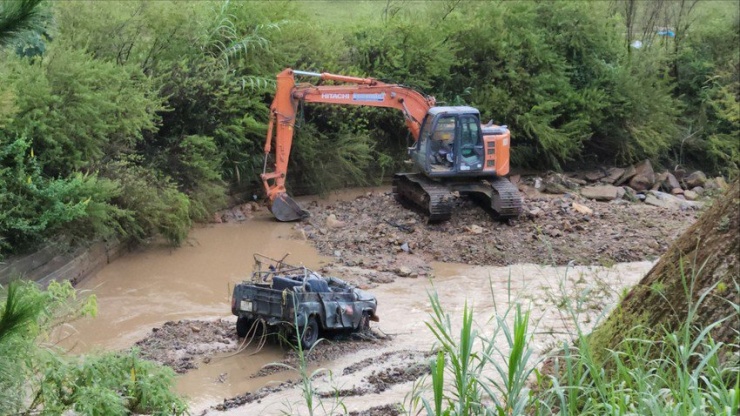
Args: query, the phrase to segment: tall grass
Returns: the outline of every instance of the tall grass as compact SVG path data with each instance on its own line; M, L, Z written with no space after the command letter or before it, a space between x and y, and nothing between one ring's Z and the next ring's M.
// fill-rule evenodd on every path
M521 306L511 307L493 319L494 327L493 334L481 334L474 328L473 309L465 303L459 336L455 337L449 315L445 313L436 293L431 293L429 297L432 308L431 320L427 325L439 342L439 351L431 366L433 404L425 397L423 387L417 385L412 400L412 408L420 403L429 415L504 415L519 414L524 411L531 397L526 382L535 367L530 361L533 352L529 345L529 312L522 312ZM451 375L451 389L445 389L445 372ZM502 335L507 342L503 349L495 343ZM514 311L513 327L508 323L507 318ZM490 368L495 369L494 377L488 375Z
M304 406L308 416L324 415L347 414L347 409L338 393L338 388L333 389L337 393L329 402L321 399L313 380L323 374L327 372L333 384L333 377L331 372L324 368L319 368L311 371L308 364L308 357L317 346L326 339L320 338L307 350L303 347L302 341L308 317L300 323L296 308L294 308L294 317L293 326L295 333L289 336L295 340L285 338L280 341L292 346L297 356L297 364L293 365L282 363L271 363L267 366L281 367L298 374L302 399L302 403L283 402L284 408L280 413L287 416L302 415Z
M428 415L615 415L740 415L740 344L726 345L713 339L711 335L713 329L740 315L740 305L733 302L730 306L734 314L699 329L693 323L700 306L714 287L703 290L694 302L694 295L697 291L695 274L685 278L682 270L688 312L679 328L673 331L638 327L615 350L597 351L592 339L579 325L576 302L565 302L576 330L573 339L563 341L561 355L550 358L551 368L543 374L536 370L541 360L534 358L531 346L530 315L519 304L510 302L506 310L490 319L496 326L491 334L479 333L475 328L472 308L465 304L459 335L455 336L450 319L435 292L429 295L432 311L427 325L437 339L440 351L431 363L431 386L421 383L414 386L410 413L415 415L417 406ZM740 294L740 284L735 280L734 289Z

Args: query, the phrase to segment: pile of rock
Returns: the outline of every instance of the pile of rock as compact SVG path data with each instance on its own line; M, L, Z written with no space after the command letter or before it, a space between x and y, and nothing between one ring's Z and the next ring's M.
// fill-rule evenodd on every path
M585 198L600 201L620 201L625 200L633 202L641 201L648 204L664 208L679 209L697 209L703 205L699 200L707 191L727 188L727 183L723 177L709 178L700 170L688 174L681 168L656 174L648 159L634 165L623 168L616 167L576 173L567 175L554 173L542 178L533 178L534 188L541 192L558 194L571 193L578 193ZM513 178L515 182L519 178Z

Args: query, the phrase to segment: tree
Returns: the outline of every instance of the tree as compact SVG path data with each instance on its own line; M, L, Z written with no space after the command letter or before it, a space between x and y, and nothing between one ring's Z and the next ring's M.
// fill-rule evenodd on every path
M592 337L595 351L618 350L622 341L629 338L635 328L641 328L642 334L659 339L663 335L677 331L687 321L695 331L711 330L710 334L715 342L724 344L723 357L734 355L736 360L739 351L740 305L740 218L740 181L735 181L725 195L716 201L685 233L680 236L643 279L631 290L605 322L594 330Z
M16 41L29 31L42 31L46 18L40 6L43 0L2 0L0 3L0 47L6 46Z

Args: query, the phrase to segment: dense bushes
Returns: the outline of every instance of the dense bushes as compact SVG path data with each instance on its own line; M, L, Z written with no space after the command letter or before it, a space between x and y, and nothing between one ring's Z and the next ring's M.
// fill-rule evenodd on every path
M276 72L285 67L369 76L409 85L435 96L440 104L477 106L485 118L509 125L513 133L513 165L552 168L583 162L627 163L647 157L664 164L690 164L730 174L740 167L738 97L740 93L737 12L711 6L706 26L675 24L689 34L647 42L642 49L630 49L625 33L653 33L652 27L624 29L647 19L624 19L624 7L608 9L606 3L558 2L505 2L359 3L355 11L369 17L354 21L343 6L332 3L190 2L128 2L114 3L62 2L45 5L25 24L0 25L26 30L0 32L0 79L0 239L1 253L17 252L59 233L80 239L117 234L143 239L159 233L176 243L185 238L191 222L207 219L224 201L228 190L258 192L265 128ZM401 165L408 139L401 115L391 110L306 105L297 131L288 184L293 192L308 193L375 181ZM0 6L0 24L14 9ZM677 5L665 3L667 17Z
M175 374L172 369L141 359L136 351L88 354L84 356L68 356L52 345L47 344L53 328L83 316L95 315L96 307L94 296L78 301L77 294L69 282L62 284L53 281L43 292L33 283L14 281L6 287L0 286L0 413L5 415L14 414L41 414L124 415L134 414L177 415L186 414L187 407L184 400L173 392Z

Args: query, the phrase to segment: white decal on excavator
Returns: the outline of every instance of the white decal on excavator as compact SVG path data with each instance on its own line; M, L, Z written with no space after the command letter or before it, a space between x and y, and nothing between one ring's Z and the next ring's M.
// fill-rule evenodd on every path
M376 101L380 102L384 101L385 93L353 93L352 96L353 101Z
M350 98L350 94L346 93L322 93L321 96L322 99L348 99Z

